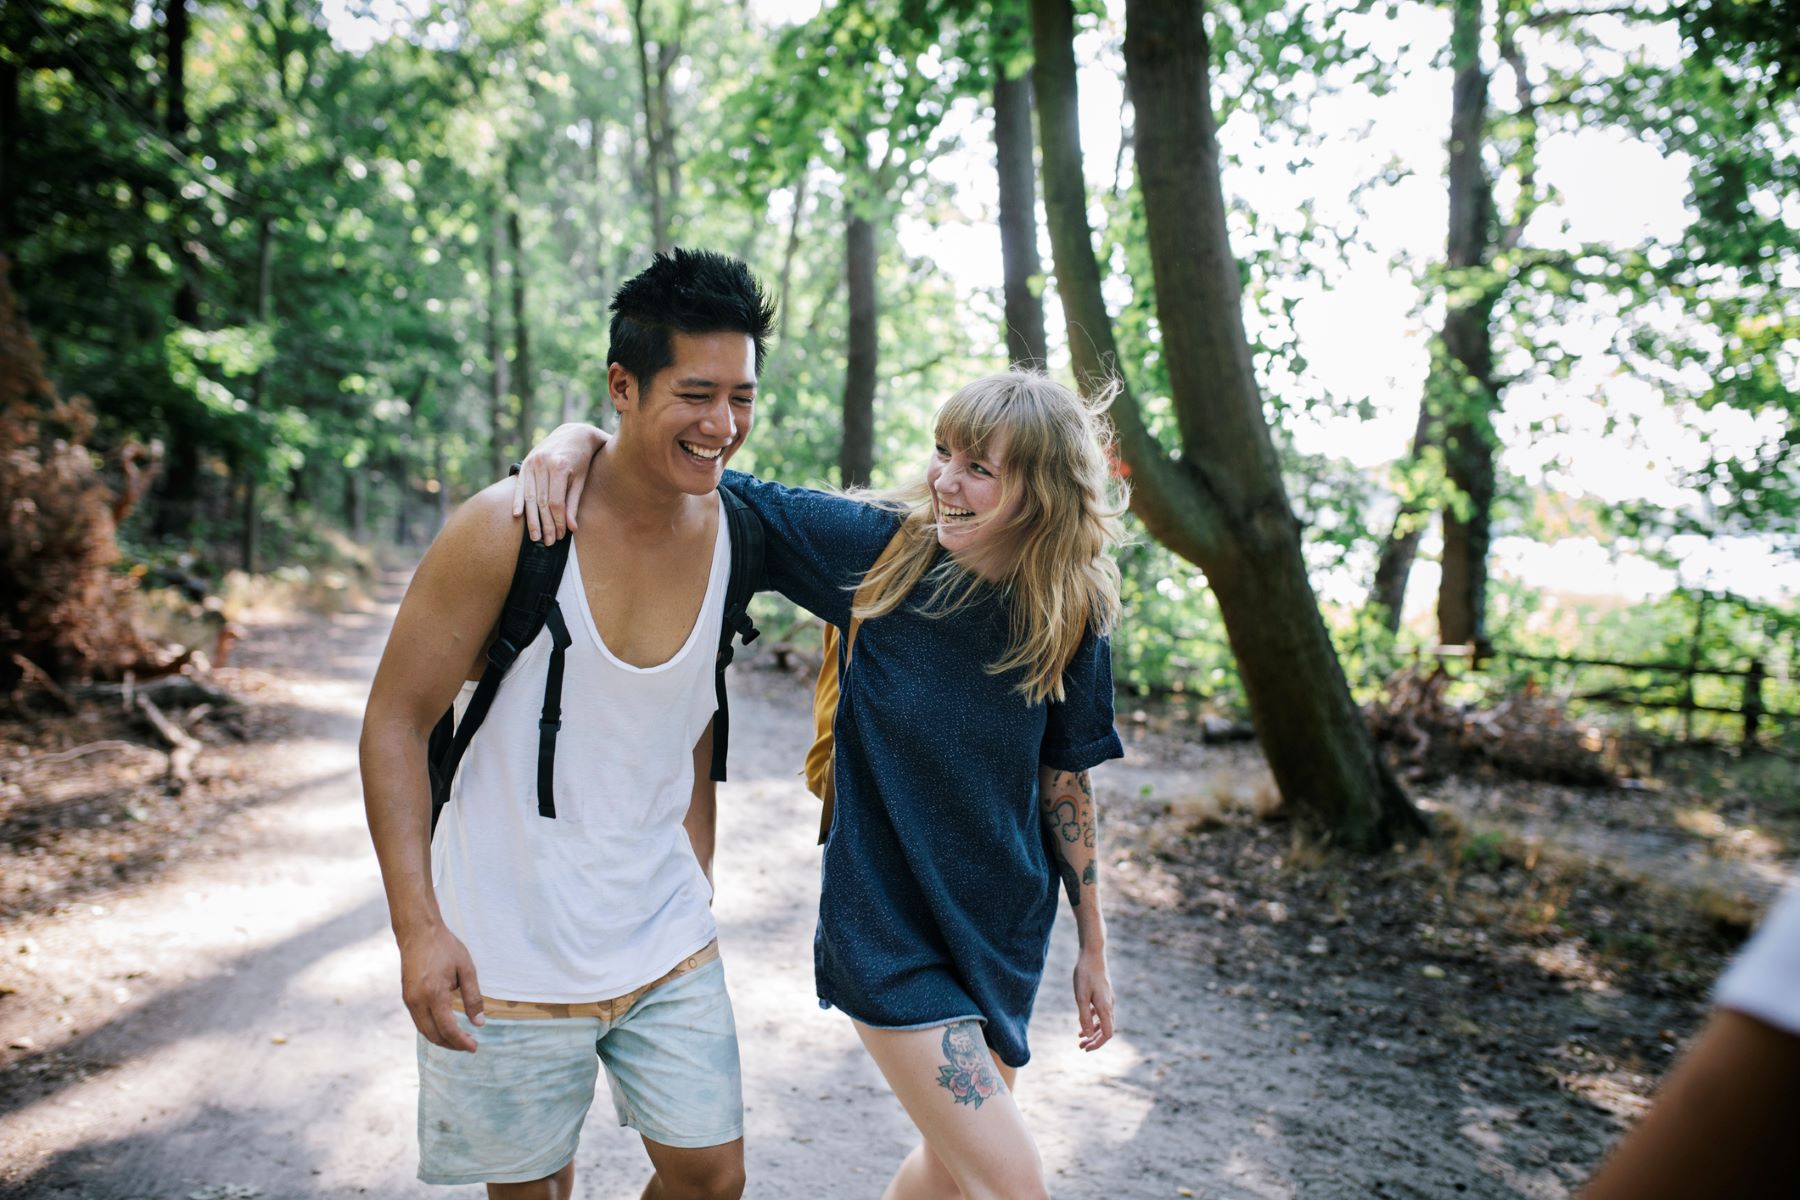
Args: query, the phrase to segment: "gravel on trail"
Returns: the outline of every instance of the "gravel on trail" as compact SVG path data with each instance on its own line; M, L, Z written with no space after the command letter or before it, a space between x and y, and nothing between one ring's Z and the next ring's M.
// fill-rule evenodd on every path
M1253 751L1176 745L1177 735L1131 729L1127 761L1100 770L1111 967L1120 1001L1119 1036L1097 1054L1080 1053L1069 983L1076 942L1066 908L1059 922L1018 1094L1058 1198L1570 1197L1703 1015L1705 982L1743 930L1678 937L1662 927L1621 944L1647 967L1635 975L1590 927L1630 898L1548 879L1497 838L1453 862L1299 865L1282 824L1254 819ZM200 760L224 802L185 823L171 814L156 853L134 868L64 882L51 904L0 902L0 1196L105 1200L244 1200L248 1198L479 1197L482 1188L429 1188L414 1181L414 1032L398 996L398 962L362 814L355 756L360 713L398 591L391 581L384 605L255 627L229 677L262 713L279 712L280 734L209 747ZM716 907L741 1037L746 1082L748 1197L876 1197L915 1135L841 1014L820 1009L811 990L811 936L817 893L816 806L796 775L810 727L808 680L769 668L767 655L733 672L732 781L721 788ZM578 1151L578 1195L635 1198L648 1173L636 1136L616 1126L603 1090ZM31 863L17 845L6 870Z

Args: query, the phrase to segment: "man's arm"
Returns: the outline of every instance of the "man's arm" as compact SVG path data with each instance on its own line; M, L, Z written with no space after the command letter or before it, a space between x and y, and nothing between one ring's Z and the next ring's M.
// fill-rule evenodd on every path
M1055 863L1076 918L1080 948L1074 976L1075 997L1081 1030L1080 1046L1091 1051L1103 1045L1113 1036L1114 1000L1105 954L1105 930L1098 885L1098 812L1088 771L1070 772L1040 767L1040 809L1055 848Z
M713 736L713 725L710 721L693 750L694 779L689 809L683 823L696 858L710 886L713 880L713 865L716 825L716 785L710 776Z
M1792 1194L1800 1164L1800 1143L1795 1140L1795 1116L1800 1110L1800 1037L1739 1011L1717 1010L1659 1091L1653 1108L1617 1147L1582 1195L1583 1200L1687 1200L1693 1196L1721 1200L1748 1200Z
M424 556L403 599L371 689L359 746L366 812L401 955L403 997L420 1032L436 1045L473 1052L476 1043L456 1022L450 1001L458 991L472 1023L482 1024L480 995L470 954L443 922L431 881L429 854L431 804L426 751L432 728L481 659L501 611L517 555L521 529L510 513L511 484L495 484L460 508Z

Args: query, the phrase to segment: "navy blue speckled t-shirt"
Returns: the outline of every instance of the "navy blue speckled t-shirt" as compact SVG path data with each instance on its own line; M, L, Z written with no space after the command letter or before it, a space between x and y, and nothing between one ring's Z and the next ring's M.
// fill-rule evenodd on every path
M1123 753L1113 720L1109 644L1090 633L1065 671L1063 701L1029 704L1015 690L1020 674L991 675L985 667L1003 656L1010 636L1005 599L998 588L949 616L934 618L917 611L933 585L924 581L899 609L862 625L841 690L835 725L836 809L824 856L814 964L818 997L866 1025L890 1028L930 1027L965 1018L985 1021L986 1039L1002 1063L1018 1068L1028 1061L1027 1027L1046 958L1059 893L1052 848L1038 810L1038 767L1080 772ZM740 472L726 472L725 482L760 516L767 529L767 585L841 629L848 628L854 588L898 529L900 515L853 499L759 481Z

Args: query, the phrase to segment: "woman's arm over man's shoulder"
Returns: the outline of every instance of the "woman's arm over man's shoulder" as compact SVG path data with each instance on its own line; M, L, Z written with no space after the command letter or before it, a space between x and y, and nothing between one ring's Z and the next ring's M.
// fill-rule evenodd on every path
M765 567L769 587L831 623L842 627L848 625L854 589L901 525L902 514L853 497L766 481L741 471L727 469L722 482L758 516L766 530Z

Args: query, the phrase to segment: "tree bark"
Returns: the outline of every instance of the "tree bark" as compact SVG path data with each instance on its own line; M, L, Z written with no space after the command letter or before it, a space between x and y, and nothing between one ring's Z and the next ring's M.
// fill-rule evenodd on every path
M795 188L793 209L778 279L776 308L778 316L784 327L791 328L789 308L793 266L800 248L800 233L810 180L808 171L802 170L800 178Z
M846 272L849 306L848 342L843 407L843 429L840 459L840 478L842 487L867 486L871 477L873 446L874 406L877 371L877 305L876 284L877 252L873 224L869 219L852 211L846 221Z
M1438 603L1439 636L1442 644L1486 646L1485 603L1492 506L1496 485L1491 417L1497 403L1491 336L1492 310L1497 298L1492 282L1457 287L1458 273L1484 270L1491 262L1495 231L1492 185L1483 156L1486 133L1488 79L1480 60L1484 21L1482 0L1455 0L1451 57L1455 73L1449 158L1450 226L1446 253L1453 286L1442 338L1455 387L1445 388L1444 443L1446 475L1456 493L1443 515L1444 549Z
M169 141L185 155L189 145L190 123L185 94L185 54L190 31L190 16L186 0L165 0L165 133ZM173 311L176 320L183 325L197 326L199 322L198 264L188 245L188 226L185 203L180 194L178 180L174 194L170 196L173 255L178 275Z
M1397 633L1401 619L1405 595L1429 508L1409 497L1403 500L1380 552L1368 602L1371 613L1391 633ZM1428 384L1426 395L1422 397L1409 460L1417 464L1433 440L1436 423L1432 415Z
M1169 545L1202 568L1218 598L1258 735L1285 803L1308 834L1364 850L1382 849L1423 829L1423 821L1385 767L1348 689L1306 574L1297 523L1288 503L1253 376L1242 318L1237 265L1229 250L1209 92L1208 54L1201 6L1128 0L1125 50L1128 85L1137 115L1135 153L1144 199L1162 340L1184 449L1173 461L1145 430L1134 398L1123 390L1113 409L1136 494L1133 503L1160 538L1157 522L1170 529ZM1112 336L1101 298L1081 180L1070 0L1032 0L1032 15L1046 195L1058 283L1077 356L1078 375L1091 385L1095 366L1112 376Z
M260 545L259 489L261 468L260 455L253 455L245 480L241 554L242 567L249 574L257 573ZM256 321L266 329L272 317L274 242L271 217L264 215L258 219L258 285ZM258 369L253 381L249 403L253 410L260 410L263 404L268 371L266 364Z
M351 472L349 479L349 503L351 522L352 538L359 545L365 541L368 533L367 509L368 473L369 467L366 463Z
M1004 64L996 61L993 99L999 200L999 227L1002 253L1005 335L1010 362L1044 365L1048 359L1042 301L1033 281L1041 288L1041 268L1037 243L1036 195L1033 155L1031 82L1029 76L1007 77Z
M521 456L535 442L535 389L530 356L529 327L527 319L527 298L528 278L519 213L520 203L516 188L512 184L512 169L508 167L508 195L505 203L508 240L511 252L511 303L514 343L513 375L519 403L518 420L518 444Z
M1084 393L1117 391L1111 412L1127 471L1134 482L1131 508L1154 537L1189 561L1199 562L1208 514L1200 500L1204 489L1182 485L1191 468L1169 457L1144 426L1127 378L1120 372L1113 330L1102 299L1100 274L1093 250L1082 168L1073 37L1073 13L1068 0L1033 0L1030 13L1034 49L1033 86L1037 107L1047 229L1051 243L1056 282L1065 317L1073 371Z
M502 277L501 258L502 218L497 209L490 217L490 235L487 243L488 297L488 319L486 331L486 347L491 366L489 395L491 452L491 475L495 480L505 477L509 460L508 449L505 440L505 404L508 393L508 373L502 334Z
M632 0L631 10L645 128L646 173L651 203L653 247L660 252L670 248L669 222L663 192L666 148L664 144L664 130L660 119L656 88L653 82L644 12L646 0Z
M17 153L20 118L18 64L10 58L0 59L0 252L14 253L17 235L17 197L19 189L17 170Z

